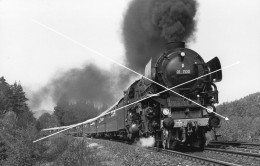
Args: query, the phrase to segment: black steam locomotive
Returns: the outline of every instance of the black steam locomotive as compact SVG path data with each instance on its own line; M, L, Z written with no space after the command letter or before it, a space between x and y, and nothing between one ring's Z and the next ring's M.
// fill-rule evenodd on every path
M125 130L129 139L133 139L145 136L154 136L158 145L160 144L166 148L174 149L180 144L198 147L203 149L206 141L205 134L208 131L219 126L220 119L213 113L215 110L214 104L218 102L218 91L214 82L221 81L222 77L221 70L204 77L199 77L221 68L219 60L217 56L206 64L199 54L192 50L185 48L185 43L181 42L174 42L168 44L164 52L157 58L149 61L145 68L145 77L155 81L160 84L171 89L181 95L168 91L164 92L165 89L149 80L144 78L137 81L132 84L125 93L122 106L139 100L144 97L154 96L150 98L137 103L127 108L125 114ZM182 97L183 96L195 102L192 102ZM159 93L159 95L153 95Z
M165 51L156 58L150 60L145 67L145 76L139 80L135 81L124 93L123 98L118 102L99 116L77 125L77 127L70 130L78 135L120 138L125 140L134 141L142 137L154 136L155 140L156 146L163 146L164 148L175 149L180 145L195 147L203 149L206 141L205 133L219 126L220 120L214 113L216 110L213 104L218 103L218 91L215 82L221 81L222 77L222 71L220 70L212 74L207 74L222 68L217 56L205 64L201 56L193 50L185 48L185 43L181 42L172 42L167 45ZM166 90L156 82L168 88L171 88L174 92Z

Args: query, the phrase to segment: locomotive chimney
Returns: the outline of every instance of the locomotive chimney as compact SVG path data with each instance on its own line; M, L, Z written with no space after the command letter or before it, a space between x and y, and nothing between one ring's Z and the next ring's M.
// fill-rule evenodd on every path
M185 48L185 42L170 42L166 44L166 51L168 51L178 48Z

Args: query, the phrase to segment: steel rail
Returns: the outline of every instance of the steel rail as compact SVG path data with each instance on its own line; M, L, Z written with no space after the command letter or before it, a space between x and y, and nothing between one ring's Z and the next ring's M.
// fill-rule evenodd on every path
M259 148L260 144L252 143L241 143L241 145L256 146L258 146Z
M168 155L179 157L185 160L195 161L200 163L201 164L209 165L213 166L217 165L218 166L240 166L242 165L227 162L219 160L217 160L210 158L205 158L198 156L189 154L176 151L170 150L165 149L156 147L141 147L145 150L151 151L154 152L162 153ZM110 140L101 138L103 139L100 140L104 140L114 142L122 143L127 144L131 146L136 146L140 148L140 147L140 146L129 144L131 143L126 143L125 141L114 139ZM99 138L93 138L96 139L101 139ZM88 140L88 137L84 137L87 138Z
M241 152L241 151L226 150L223 150L215 148L205 148L206 151L213 151L223 153L233 154L238 155L247 156L249 157L260 158L260 154L258 153Z
M260 144L254 143L242 142L232 141L228 142L230 141L212 141L207 145L223 145L230 146L234 146L236 147L245 145L250 146L254 146L259 147L260 145Z
M203 164L207 164L208 163L212 165L231 166L241 166L237 164L236 164L223 161L219 160L217 160L209 158L205 158L198 156L189 154L176 151L163 149L162 148L150 147L148 149L166 154L175 156L180 157L184 159L188 159L189 160L194 161L194 160L199 162Z

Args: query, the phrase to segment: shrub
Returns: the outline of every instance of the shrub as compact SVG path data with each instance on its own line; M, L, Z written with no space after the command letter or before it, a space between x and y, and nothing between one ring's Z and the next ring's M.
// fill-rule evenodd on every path
M95 152L91 149L87 147L85 141L83 140L81 141L75 141L75 142L70 144L67 150L55 161L54 165L61 166L97 166L101 165L101 162L99 158L97 157Z
M32 142L38 137L40 137L40 132L39 134L34 126L29 126L26 128L15 128L10 125L4 125L4 127L0 121L1 126L0 129L0 141L2 150L3 154L2 153L0 157L5 157L0 161L0 165L9 166L26 166L50 164L56 166L56 165L65 166L100 165L101 165L94 151L86 147L85 142L74 138L75 137L68 136L61 134L56 135L45 140L40 141L36 143Z
M35 150L35 146L32 141L34 138L35 133L33 132L35 131L33 126L29 126L25 129L19 129L11 128L7 126L5 126L1 128L1 132L0 137L1 135L1 141L6 150L5 153L5 159L1 161L1 164L7 166L27 166L34 165L36 160L36 155L34 154Z
M69 137L65 135L58 135L53 137L51 137L47 142L46 140L45 146L44 144L46 150L45 151L41 153L41 160L43 160L49 162L55 161L59 156L63 154L68 147L71 142L73 142L71 137Z

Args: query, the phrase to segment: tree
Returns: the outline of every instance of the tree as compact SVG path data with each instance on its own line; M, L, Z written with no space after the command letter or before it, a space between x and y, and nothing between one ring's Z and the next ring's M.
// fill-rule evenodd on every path
M78 123L77 119L74 112L70 110L68 110L68 112L67 110L62 118L62 122L65 126L73 124Z
M11 128L16 124L16 118L17 120L16 114L12 111L8 111L10 112L5 113L4 118L3 116L2 122L4 126L7 126Z
M25 93L22 88L21 84L14 83L13 85L9 85L3 77L1 77L0 80L0 141L1 145L0 150L0 165L34 165L35 161L33 157L34 155L34 145L32 142L35 138L36 133L34 125L35 123L35 119L32 112L29 109L26 102L28 100L25 96Z
M66 96L64 96L58 101L57 106L54 107L54 114L57 118L60 125L62 126L66 125L62 122L64 121L62 120L65 113L66 112L69 110L69 104L68 100Z
M6 81L4 77L1 77L0 80L0 117L3 117L6 112L11 111L12 111L12 101L11 103L12 93L10 85L9 85Z
M70 105L70 110L72 110L73 111L75 116L76 116L77 122L81 122L89 119L94 117L98 115L99 110L96 108L95 107L93 103L88 103L85 101L84 103L84 100L80 100L75 103L76 104Z
M241 99L231 102L226 102L217 106L217 112L223 115L228 116L230 120L228 121L224 121L224 119L221 123L221 127L219 130L219 134L222 135L222 139L232 141L238 140L239 141L260 141L260 129L259 131L260 124L259 126L260 118L259 120L260 112L260 94L259 92L247 96Z
M59 106L55 106L54 109L54 114L57 118L58 121L61 126L64 126L65 125L62 120L64 115L66 111L63 107Z
M11 98L12 106L12 110L16 113L17 117L17 126L21 127L25 127L30 124L34 123L37 120L33 117L33 113L29 110L28 104L27 106L26 100L27 102L28 100L25 95L25 92L24 92L22 87L20 83L18 85L16 82L11 86L12 94L13 94Z
M28 106L26 102L28 100L26 97L22 87L20 83L18 85L16 82L12 85L9 85L4 78L5 77L1 77L0 80L0 117L2 117L8 112L14 112L16 115L16 126L21 127L25 127L29 124L34 122L35 118L33 117L33 113L30 111Z
M59 123L55 115L53 114L47 113L45 113L41 115L38 119L36 123L37 123L37 129L39 130L47 128L55 127L59 126Z
M30 125L35 124L36 120L35 117L34 117L32 112L28 110L29 111L25 111L23 112L18 114L17 117L17 123L16 123L18 127L26 128L29 124Z
M18 114L28 111L29 111L28 105L27 105L26 101L28 101L28 100L25 96L25 92L24 92L22 87L21 84L16 85L18 84L15 82L11 87L13 93L12 97L12 101L13 111L17 113Z
M58 101L57 106L54 107L54 114L57 118L58 121L61 126L68 125L85 121L86 120L96 117L99 113L107 108L107 106L100 107L96 107L93 102L89 101L88 101L84 98L80 98L76 100L72 100L70 99L65 95Z

